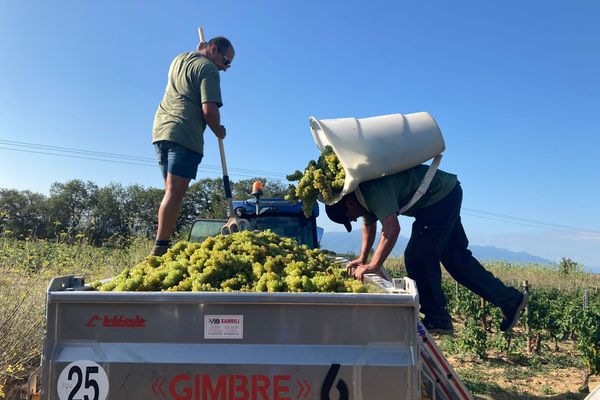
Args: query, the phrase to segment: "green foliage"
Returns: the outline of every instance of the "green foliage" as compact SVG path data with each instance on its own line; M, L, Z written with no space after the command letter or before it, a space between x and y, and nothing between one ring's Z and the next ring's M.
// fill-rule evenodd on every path
M560 262L558 268L559 270L562 275L567 275L582 271L584 269L578 263L569 258L565 258L563 257Z
M501 351L514 360L521 358L528 352L526 345L526 334L523 328L526 322L529 326L534 347L530 350L534 352L526 359L529 363L535 355L540 356L549 349L548 342L554 343L552 351L558 352L560 343L572 337L576 338L576 346L580 353L581 361L589 374L600 374L600 297L596 293L591 296L586 311L583 306L583 289L571 290L560 290L556 288L530 288L529 299L529 314L522 317L517 328L510 333L499 332L499 322L502 316L498 308L486 304L477 296L449 279L444 279L443 285L449 309L462 324L457 337L445 347L454 353L471 353L482 359L486 358L490 351Z
M27 191L0 189L0 236L23 239L30 238L61 240L84 238L90 243L101 245L117 241L125 242L137 237L151 238L155 235L157 223L157 212L164 194L164 189L146 188L139 185L123 186L115 182L105 187L99 187L93 183L79 180L72 180L65 183L54 183L51 187L49 196ZM202 179L191 185L184 199L175 228L176 237L197 218L226 218L226 203L222 178L210 179ZM252 181L260 180L264 183L264 197L283 197L287 189L282 183L258 177L231 183L234 200L251 198Z
M47 217L45 198L43 195L26 191L21 191L9 189L0 189L0 235L8 235L18 238L23 238L32 236L40 233L43 234L49 230L50 222Z
M252 186L254 182L258 180L263 182L263 193L262 197L267 198L283 198L287 193L287 187L282 183L278 181L273 181L263 177L264 178L256 178L240 180L232 184L232 195L234 199L244 200L252 197Z
M600 374L600 307L596 307L578 312L577 319L576 330L577 338L576 342L578 350L580 351L583 363L589 374Z
M487 358L488 344L486 331L482 325L481 321L476 318L470 316L465 319L464 326L460 336L457 337L457 344L459 349L463 351L472 352L480 358L483 359Z
M544 341L550 339L554 341L555 347L555 351L558 350L558 342L574 329L573 320L573 316L577 308L581 308L581 304L575 304L574 299L575 293L566 293L553 288L547 289L543 289L531 288L529 307L530 312L529 319L529 324L536 334L537 341L535 350L540 351Z

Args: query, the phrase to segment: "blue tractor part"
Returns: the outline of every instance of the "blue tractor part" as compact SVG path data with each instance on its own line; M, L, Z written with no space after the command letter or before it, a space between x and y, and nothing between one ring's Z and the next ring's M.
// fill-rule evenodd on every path
M310 248L318 248L324 230L316 225L316 219L319 214L318 204L313 207L311 216L307 218L303 212L301 202L273 198L240 200L233 201L233 208L237 216L248 220L250 225L249 229L263 231L268 229L281 236L294 238L300 244L304 244ZM222 226L226 223L227 219L198 219L193 223L189 240L193 242L200 242L208 237L219 234Z

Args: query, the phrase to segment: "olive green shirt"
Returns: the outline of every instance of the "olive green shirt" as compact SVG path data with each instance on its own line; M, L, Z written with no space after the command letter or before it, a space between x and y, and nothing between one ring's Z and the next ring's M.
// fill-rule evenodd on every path
M168 80L163 98L156 112L153 126L152 143L163 140L172 141L200 154L204 154L203 150L204 140L203 135L206 128L206 123L203 118L202 103L209 102L216 103L218 107L222 107L219 72L217 66L208 59L197 52L189 52L178 55L172 62L168 74Z
M370 213L364 216L364 224L370 224L377 220L381 221L393 213L398 213L403 206L409 202L419 186L429 167L425 165L420 165L401 172L359 184L360 189ZM450 193L457 183L457 176L441 170L437 170L426 193L409 209L402 214L412 216L418 210L436 203Z

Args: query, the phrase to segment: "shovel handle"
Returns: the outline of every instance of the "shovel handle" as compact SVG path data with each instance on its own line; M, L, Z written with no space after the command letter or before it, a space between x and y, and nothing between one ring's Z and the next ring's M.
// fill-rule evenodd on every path
M198 27L198 32L201 44L205 42L205 38L204 33L202 27Z
M225 188L226 198L230 201L232 197L227 167L224 149L223 139L219 138L218 141L222 168L224 188Z
M223 175L223 181L229 214L229 220L222 228L221 233L225 234L229 234L249 229L249 220L238 218L235 213L233 206L232 196L228 174L224 148L223 139L219 138L218 139Z
M224 176L229 174L228 173L227 165L226 161L224 147L223 139L222 138L218 138L218 142L220 154L222 169L222 173Z

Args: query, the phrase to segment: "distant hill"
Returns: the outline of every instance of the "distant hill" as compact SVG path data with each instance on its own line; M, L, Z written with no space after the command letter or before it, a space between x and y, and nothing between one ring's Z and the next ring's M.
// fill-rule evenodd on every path
M469 248L477 259L482 260L488 260L503 261L515 263L528 263L551 264L551 260L546 259L524 252L516 252L506 249L493 246L488 246L470 245ZM361 231L354 231L350 233L340 232L325 232L321 241L321 247L339 253L348 253L357 254L360 252L361 240ZM404 237L400 236L391 256L397 257L403 255L408 239ZM378 244L376 240L375 246Z
M489 245L485 246L473 245L468 247L471 250L475 257L481 260L497 260L518 263L528 263L549 264L554 263L550 260L539 257L526 252L515 252L510 250Z

